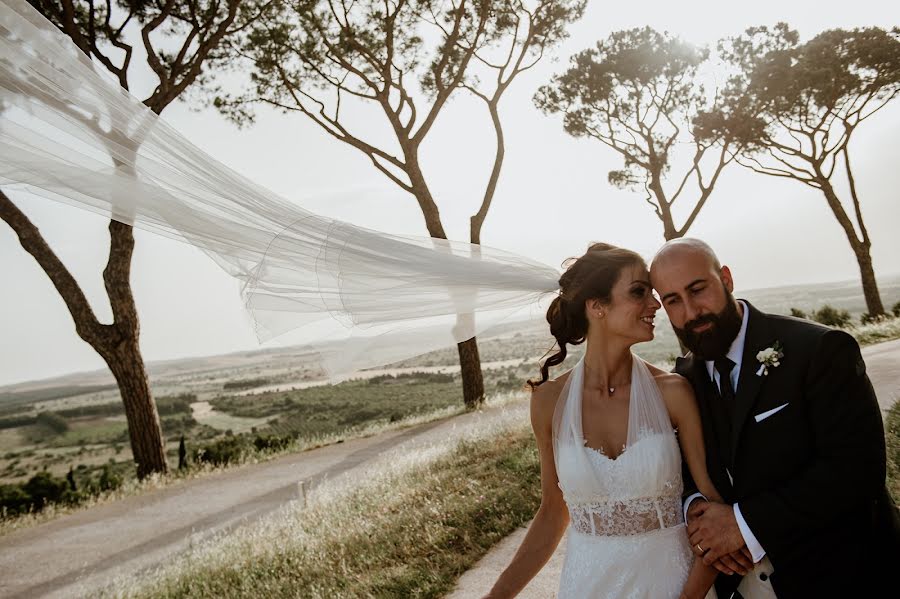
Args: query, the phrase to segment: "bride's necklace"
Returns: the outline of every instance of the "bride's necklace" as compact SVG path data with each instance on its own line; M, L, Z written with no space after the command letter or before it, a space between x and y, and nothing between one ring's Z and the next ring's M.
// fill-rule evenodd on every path
M618 383L614 384L609 384L605 387L608 391L608 396L611 398L614 394L617 388L619 388L624 385L628 385L631 381L630 371L628 378Z
M615 386L609 386L608 388L609 396L612 397L615 392L616 388L630 383L630 377L628 381L624 381Z
M610 385L605 388L608 390L608 395L611 399L617 389L625 385L629 385L631 381L630 377L626 380L624 380L614 385Z

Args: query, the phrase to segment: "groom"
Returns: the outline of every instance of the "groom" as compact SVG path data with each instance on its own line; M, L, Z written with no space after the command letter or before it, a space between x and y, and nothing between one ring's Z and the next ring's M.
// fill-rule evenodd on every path
M893 569L900 567L900 517L885 487L886 457L882 419L857 343L850 335L803 320L764 314L744 300L734 300L732 275L704 242L683 238L665 243L651 263L651 279L676 333L690 353L676 362L676 371L692 382L702 419L709 475L727 504L712 504L696 493L689 475L684 476L688 529L693 552L722 572L715 581L719 599L777 597L781 599L896 596L898 585Z

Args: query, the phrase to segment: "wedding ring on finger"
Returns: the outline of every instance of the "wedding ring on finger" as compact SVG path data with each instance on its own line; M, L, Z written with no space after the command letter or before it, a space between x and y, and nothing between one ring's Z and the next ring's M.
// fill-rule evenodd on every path
M701 555L705 552L704 551L699 543L697 543L696 546L697 549Z

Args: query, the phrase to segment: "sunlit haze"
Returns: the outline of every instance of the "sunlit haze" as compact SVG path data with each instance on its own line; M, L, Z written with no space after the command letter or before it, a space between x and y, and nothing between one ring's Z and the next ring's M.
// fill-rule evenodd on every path
M852 2L675 2L611 3L592 0L583 19L571 28L571 37L546 60L517 80L500 105L506 138L506 159L495 199L483 229L482 242L557 266L567 257L581 253L590 241L604 241L634 249L649 258L662 242L662 226L639 192L614 189L607 181L608 171L622 167L618 155L595 140L572 138L563 131L560 117L543 115L531 102L536 89L568 65L568 57L616 30L647 25L674 33L691 42L708 45L751 26L787 21L805 40L828 27L900 26L900 5L871 0ZM191 111L197 104L175 103L162 116L196 144L242 174L315 212L387 232L426 235L424 222L416 202L378 172L364 154L333 139L301 116L261 111L257 125L241 131L213 110ZM858 279L859 269L844 234L819 193L795 182L757 175L735 165L726 169L711 198L688 234L706 240L732 270L738 290L806 283ZM132 279L141 321L141 345L147 361L259 348L241 303L238 285L201 252L183 244L137 230ZM100 357L76 335L71 317L43 270L21 247L12 229L0 221L0 251L4 291L0 296L0 385L105 367ZM478 209L494 151L493 132L483 107L460 92L440 117L423 151L423 166L450 239L468 240L469 217ZM900 183L895 144L900 127L900 99L860 127L850 148L877 276L900 273L900 211L896 199ZM111 319L101 276L108 250L107 220L84 211L21 193L9 195L33 221L82 286L102 322ZM360 127L380 131L357 114ZM146 89L133 85L139 98ZM900 298L883 298L889 306Z

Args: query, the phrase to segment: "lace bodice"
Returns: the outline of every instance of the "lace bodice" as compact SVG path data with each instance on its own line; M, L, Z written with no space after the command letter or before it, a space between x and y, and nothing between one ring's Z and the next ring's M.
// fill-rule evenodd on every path
M610 536L626 536L676 526L683 522L681 503L682 482L678 449L674 434L663 433L645 437L629 447L614 461L595 449L573 446L562 448L557 459L559 483L569 510L572 527L581 533ZM578 467L582 462L570 454L584 452L597 476L586 476Z
M583 383L583 363L579 362L573 370L565 387L554 418L554 448L559 484L570 513L572 528L585 534L611 536L628 536L676 526L683 522L681 503L682 484L680 451L658 388L649 371L639 358L634 357L626 449L614 460L585 444L582 423L581 387Z

